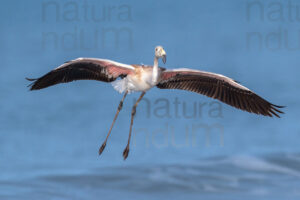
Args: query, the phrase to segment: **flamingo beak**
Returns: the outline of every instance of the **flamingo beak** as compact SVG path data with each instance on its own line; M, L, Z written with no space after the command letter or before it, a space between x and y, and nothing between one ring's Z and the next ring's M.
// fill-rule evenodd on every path
M165 65L166 62L166 54L165 54L162 56L162 60Z

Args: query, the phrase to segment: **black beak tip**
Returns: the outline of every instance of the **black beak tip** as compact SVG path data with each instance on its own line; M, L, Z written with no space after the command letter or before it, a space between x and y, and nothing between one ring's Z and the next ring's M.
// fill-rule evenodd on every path
M166 55L164 55L162 59L162 60L165 65L166 61Z

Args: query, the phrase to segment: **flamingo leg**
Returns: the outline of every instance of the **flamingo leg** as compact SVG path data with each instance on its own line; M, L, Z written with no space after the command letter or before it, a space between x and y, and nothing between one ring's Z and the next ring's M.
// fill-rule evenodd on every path
M128 91L126 91L122 99L119 104L118 108L112 123L111 125L108 133L105 140L99 149L99 155L101 155L106 146L106 143L111 132L115 122L117 118L119 113L121 110L123 106L123 102L124 102L126 95L127 97Z
M146 93L147 92L142 92L142 93L139 98L134 105L132 109L131 118L130 128L128 140L127 145L123 152L123 156L124 160L128 157L129 149L130 142L132 130L132 128L134 117L136 113L136 108L138 104L142 99L143 97Z

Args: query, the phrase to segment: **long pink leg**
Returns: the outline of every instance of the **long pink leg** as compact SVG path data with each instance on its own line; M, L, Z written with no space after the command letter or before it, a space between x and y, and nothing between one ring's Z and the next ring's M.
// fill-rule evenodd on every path
M110 128L105 140L99 149L99 155L101 155L101 154L105 148L106 147L106 143L111 132L115 122L121 109L122 109L124 100L128 93L128 91L126 91L121 101L120 102L116 113Z
M136 113L136 108L138 104L146 93L144 92L143 91L139 98L134 105L132 109L131 117L131 121L129 134L128 141L127 145L123 152L124 161L128 156L129 150L129 148L130 142L132 130L132 128L134 117Z

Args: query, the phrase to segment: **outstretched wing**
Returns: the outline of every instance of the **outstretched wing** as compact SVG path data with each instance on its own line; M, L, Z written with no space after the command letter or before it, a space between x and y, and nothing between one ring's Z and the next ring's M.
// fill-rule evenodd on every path
M78 59L67 62L51 71L40 78L34 79L26 78L30 81L35 81L29 85L31 87L30 90L36 90L41 89L57 84L61 83L65 83L77 80L95 80L107 82L111 82L115 80L119 77L124 77L134 72L134 68L133 66L120 63L108 60L103 59L89 58L78 58Z
M222 75L208 72L188 69L182 68L183 69L167 70L162 72L161 79L157 86L158 88L163 89L177 89L186 90L194 92L205 95L212 98L217 99L227 104L242 110L254 113L272 117L274 115L277 117L279 117L278 113L284 113L278 109L284 106L278 106L271 103L267 101L253 92L247 88L241 85L232 79Z

